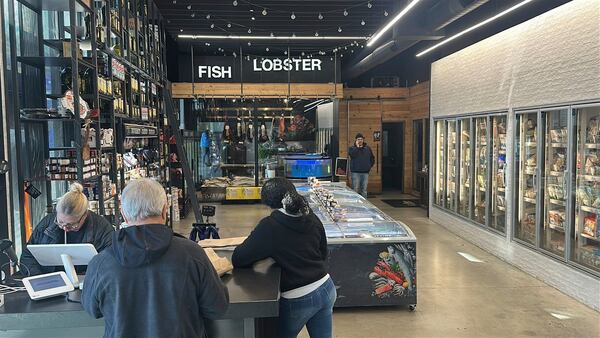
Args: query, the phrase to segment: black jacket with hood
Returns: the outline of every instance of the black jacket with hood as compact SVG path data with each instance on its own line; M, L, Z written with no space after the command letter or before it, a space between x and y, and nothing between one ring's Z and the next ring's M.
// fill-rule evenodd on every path
M280 291L285 292L314 282L324 277L327 273L325 263L328 253L326 235L321 221L312 213L298 217L289 216L276 209L268 216L262 219L246 240L234 250L232 261L234 267L247 267L260 260L270 257L274 259L282 268L281 284Z
M216 319L224 314L228 306L228 293L205 253L197 243L174 235L171 229L159 224L125 227L114 234L112 248L97 255L89 264L83 287L81 302L85 310L96 318L105 317L105 330L104 337L205 337L203 318Z
M372 151L370 147L365 143L363 147L356 147L355 145L349 148L348 153L350 157L350 171L354 173L369 173L369 172L375 163L375 158Z

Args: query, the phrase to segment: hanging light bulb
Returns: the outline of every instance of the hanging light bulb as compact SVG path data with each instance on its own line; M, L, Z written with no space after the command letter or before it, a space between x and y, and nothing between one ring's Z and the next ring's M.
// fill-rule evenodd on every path
M208 21L211 17L211 15L209 14L208 15L207 13L206 18Z
M254 16L250 18L252 19L250 20L255 21L256 20Z
M348 16L349 13L348 12L345 8L343 14L344 16Z
M289 53L286 51L284 51L284 55L287 55Z
M292 37L295 38L296 36L295 32L294 34L293 32Z
M265 52L267 52L271 51L270 50L267 46L265 50L267 51Z
M338 32L342 33L340 32L342 32L342 28L340 27L338 27Z
M270 34L271 37L274 37L274 33L272 31Z
M180 32L183 32L183 29L180 29Z
M189 10L191 10L192 6L190 5L188 5L187 8Z
M251 42L246 43L249 45L247 46L251 46Z
M315 37L318 37L319 36L318 32L315 32Z
M233 6L237 6L238 5L238 1L236 0L233 1Z
M252 32L250 28L248 30L249 35L250 34L252 33Z
M371 2L368 2L367 6L369 9L373 7L372 6Z
M323 19L323 17L322 13L319 13L318 15L318 19L321 20Z
M333 57L330 57L330 60L333 61Z
M361 25L364 26L366 24L364 20L365 19L361 20Z
M389 14L386 9L384 12L384 16L386 16L386 18Z
M233 52L233 55L236 59L237 55L236 52Z
M296 16L294 12L292 12L291 17L292 20L295 20L296 18Z
M210 25L210 28L213 29L215 25L214 24L214 23Z
M265 16L268 14L266 8L264 8L262 12L262 15Z
M174 5L175 4L177 3L177 0L174 0L172 1Z
M300 55L305 56L305 52L304 51L300 53L302 54Z
M191 16L193 19L195 17L195 13L192 13Z

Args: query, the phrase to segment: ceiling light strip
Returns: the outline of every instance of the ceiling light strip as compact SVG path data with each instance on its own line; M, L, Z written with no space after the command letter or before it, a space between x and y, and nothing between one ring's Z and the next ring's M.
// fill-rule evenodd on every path
M179 34L177 38L184 39L192 39L215 40L367 40L369 37L351 36L251 36L229 35L195 35Z
M449 42L454 40L472 31L493 21L533 1L534 0L525 0L487 19L477 24L454 35L436 44L431 47L420 52L415 57L420 57L439 47L444 45Z
M415 6L420 0L413 0L400 12L395 16L381 29L371 38L367 44L367 46L371 46L382 36L395 24Z

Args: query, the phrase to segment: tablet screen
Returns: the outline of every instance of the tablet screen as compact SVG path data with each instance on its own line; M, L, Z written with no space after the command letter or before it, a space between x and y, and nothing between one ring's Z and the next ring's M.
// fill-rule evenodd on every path
M60 275L56 274L56 275L47 276L36 278L30 279L29 282L32 288L35 292L66 286L66 285L63 279Z

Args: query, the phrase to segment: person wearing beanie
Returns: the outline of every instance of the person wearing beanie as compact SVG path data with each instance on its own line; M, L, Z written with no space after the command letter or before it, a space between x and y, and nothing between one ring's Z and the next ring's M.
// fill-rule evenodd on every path
M261 196L262 203L272 208L272 214L262 219L246 240L235 249L232 258L233 266L238 268L251 266L254 262L272 257L282 269L280 289L279 316L277 338L295 338L305 325L311 338L332 338L332 312L337 295L335 286L327 271L325 262L328 254L327 240L323 224L311 211L306 200L298 194L293 184L285 178L275 178L266 182L262 187Z
M111 245L114 228L105 218L88 209L88 200L83 191L83 186L78 183L72 183L68 192L61 197L56 206L55 212L43 218L34 229L26 245L37 244L73 244L88 243L93 244L99 253ZM28 249L25 247L21 255L20 261L21 267L27 267L20 272L30 276L60 271L63 267L41 266ZM86 266L77 266L76 269L79 275L85 272Z
M355 142L353 146L349 148L348 152L350 159L350 167L353 191L354 190L367 199L367 191L369 172L375 163L375 159L371 149L364 140L364 136L360 133L358 133L355 138Z

